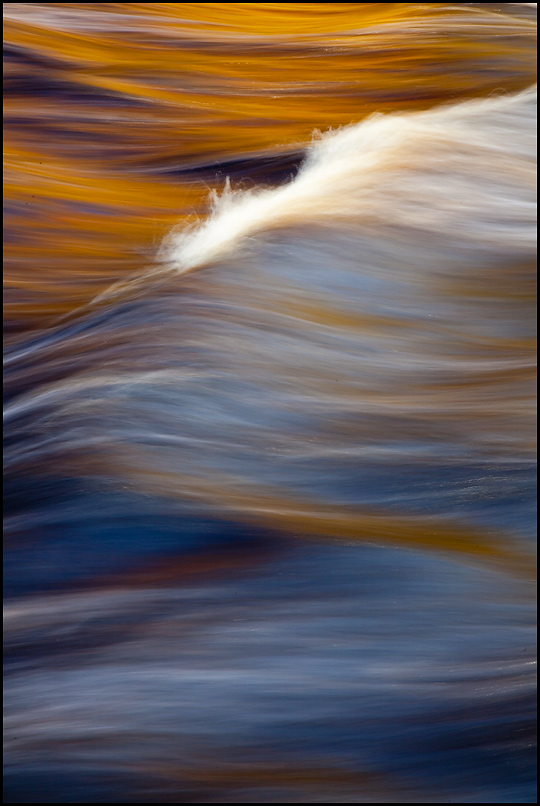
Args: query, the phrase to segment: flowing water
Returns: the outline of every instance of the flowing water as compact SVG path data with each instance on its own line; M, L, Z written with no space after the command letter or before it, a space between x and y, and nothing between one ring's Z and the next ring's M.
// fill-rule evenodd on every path
M5 8L5 390L6 802L155 802L212 803L534 802L535 264L536 4L169 4L7 4Z

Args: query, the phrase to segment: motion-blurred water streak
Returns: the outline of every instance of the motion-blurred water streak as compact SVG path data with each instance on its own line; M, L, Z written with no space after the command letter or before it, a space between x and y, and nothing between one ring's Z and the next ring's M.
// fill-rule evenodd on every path
M534 654L536 141L535 4L23 4L5 7L6 346L5 357L6 802L284 802L534 802Z

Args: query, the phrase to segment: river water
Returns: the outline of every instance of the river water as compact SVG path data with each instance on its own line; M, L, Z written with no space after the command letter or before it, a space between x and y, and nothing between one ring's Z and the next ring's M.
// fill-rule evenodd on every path
M6 801L15 803L156 802L211 803L534 802L535 269L536 263L535 4L170 4L7 4L5 8L5 449Z

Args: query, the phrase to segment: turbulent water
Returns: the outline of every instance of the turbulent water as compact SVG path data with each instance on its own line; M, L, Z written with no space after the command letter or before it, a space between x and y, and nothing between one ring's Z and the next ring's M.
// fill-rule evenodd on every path
M535 4L7 4L5 8L5 478L6 802L359 803L535 803L534 697L535 367L536 163Z

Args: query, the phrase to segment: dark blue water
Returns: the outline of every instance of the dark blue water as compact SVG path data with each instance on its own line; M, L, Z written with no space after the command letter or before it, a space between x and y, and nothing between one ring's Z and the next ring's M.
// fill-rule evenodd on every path
M29 117L12 116L8 129L27 133L15 157L19 180L53 185L60 200L38 221L16 194L8 231L18 283L11 285L5 361L4 420L6 803L535 803L535 553L536 499L535 414L535 93L525 89L533 25L530 4L405 8L406 4L359 4L357 14L376 14L362 40L346 29L375 86L356 87L341 131L328 132L312 144L287 130L289 76L301 58L330 58L310 27L322 13L352 16L354 3L311 11L295 47L278 32L245 42L213 28L241 13L231 4L141 4L71 11L65 4L8 4L9 36L18 43L8 68L33 73L10 83L13 99L27 98ZM133 271L114 262L109 252L112 232L129 242L128 205L138 205L141 230L161 197L152 182L178 182L187 199L204 185L222 190L227 176L233 184L207 203L197 225L178 228L151 246L133 228ZM186 92L185 120L170 122L172 99L162 95L157 132L199 132L199 143L144 140L148 120L120 117L151 102L132 99L149 88L126 56L125 45L162 66L152 88L166 93L179 74L160 59L176 42L198 92ZM52 148L55 132L66 155L80 133L80 170L45 176L30 147ZM281 103L272 126L243 102L270 98L257 44L263 41ZM101 168L112 198L115 182L152 175L148 185L126 185L109 207L94 187L83 200L68 195ZM432 32L443 16L463 39L462 74ZM336 111L343 86L327 74L320 78L320 103ZM115 282L107 291L85 276L97 255ZM269 4L243 4L253 23L276 24ZM298 121L310 106L315 80L304 70ZM111 136L90 149L91 112ZM268 130L268 147L246 146L247 131ZM159 7L158 27L168 43L156 47L147 30ZM58 233L71 265L50 263ZM209 17L193 42L194 21L176 19L181 5L185 15ZM294 30L308 3L281 10ZM400 26L416 43L415 56L398 45ZM395 73L397 103L389 109L388 70ZM250 93L237 76L252 58ZM347 57L327 31L336 67ZM83 60L60 69L53 56ZM173 221L173 196L160 199ZM398 113L364 120L369 110ZM42 38L20 42L30 29Z

